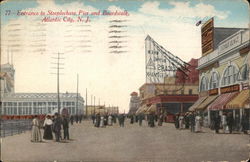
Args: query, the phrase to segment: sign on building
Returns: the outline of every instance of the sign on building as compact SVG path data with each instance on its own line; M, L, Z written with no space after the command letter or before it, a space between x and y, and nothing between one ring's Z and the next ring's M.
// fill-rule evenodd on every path
M165 49L157 44L150 36L146 36L148 37L145 40L145 50L146 64L145 62L146 68L146 83L164 83L164 79L166 76L173 75L173 72L177 70L177 68L172 64L171 63L169 56L167 56Z
M211 19L206 22L201 28L201 32L202 36L201 41L202 39L202 56L204 56L213 51L214 49L214 37L213 39L214 31L214 21L212 17Z

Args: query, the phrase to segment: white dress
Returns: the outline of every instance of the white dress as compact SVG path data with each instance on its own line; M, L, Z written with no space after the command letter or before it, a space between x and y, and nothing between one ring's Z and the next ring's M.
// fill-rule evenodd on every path
M112 124L112 116L109 116L108 119L108 125L111 126Z
M104 118L105 117L101 116L100 125L100 127L104 127Z
M201 132L201 117L200 116L196 116L195 119L195 132Z
M32 142L41 142L42 140L41 133L39 127L39 122L37 118L34 118L32 122L32 126L31 139Z
M179 119L179 127L180 129L184 128L183 125L183 121L184 117L182 116L180 116Z

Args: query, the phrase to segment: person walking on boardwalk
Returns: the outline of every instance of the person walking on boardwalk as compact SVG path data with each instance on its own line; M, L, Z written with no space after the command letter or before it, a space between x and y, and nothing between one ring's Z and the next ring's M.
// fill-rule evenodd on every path
M139 126L142 126L143 116L143 114L141 112L138 116Z
M186 113L184 116L184 119L185 129L189 129L190 124L189 119L190 121L189 114L190 113Z
M78 123L79 119L78 114L76 114L75 117L75 122Z
M155 116L152 111L151 113L150 111L149 118L149 126L151 127L155 127Z
M159 117L158 122L158 126L162 126L163 122L163 114L160 114Z
M74 121L74 116L72 115L71 114L70 119L71 125L73 125Z
M249 122L248 124L247 114L245 113L244 113L241 120L242 132L243 130L244 134L247 134L248 126Z
M42 142L42 139L40 130L39 126L40 128L38 116L36 115L35 115L33 120L32 121L32 127L31 138L31 142Z
M96 118L95 114L92 114L91 116L93 124L95 124L95 120Z
M183 129L184 127L183 128L184 123L184 119L183 114L180 114L179 119L179 129Z
M200 115L198 113L195 118L195 132L201 132L202 131L201 128L201 121L202 119Z
M189 116L190 120L190 128L191 132L194 132L195 130L195 115L193 111Z
M226 132L227 122L227 118L225 113L223 113L221 121L223 130L223 134L224 133ZM220 125L219 126L220 128ZM218 132L217 131L217 133L218 133Z
M130 116L130 124L133 124L134 122L134 115L132 113Z
M47 115L44 121L43 128L44 126L44 132L43 139L48 140L52 140L53 138L52 131L52 127L53 123L50 116L48 115Z
M175 128L178 129L179 129L179 113L177 113L174 117L175 124Z
M113 122L113 119L111 114L109 114L108 119L108 125L111 126L112 126Z
M221 118L219 114L217 112L214 118L214 123L215 133L219 133L220 126L221 120ZM223 115L222 117L222 123L226 121L223 121ZM225 132L224 129L223 131ZM224 127L223 126L223 128L224 128Z
M101 117L99 113L97 115L96 113L95 122L95 127L100 127L100 125Z
M119 118L119 123L120 127L124 127L125 115L124 114L120 114L118 118Z
M65 139L69 140L69 122L66 116L63 116L62 122L64 134L64 141Z
M101 114L100 121L100 127L104 128L105 126L105 117L102 115Z
M230 135L232 132L233 128L234 120L232 112L229 112L227 118L227 123Z
M62 122L60 117L58 113L55 113L55 117L53 125L53 130L55 134L56 142L59 142L61 137L61 126Z

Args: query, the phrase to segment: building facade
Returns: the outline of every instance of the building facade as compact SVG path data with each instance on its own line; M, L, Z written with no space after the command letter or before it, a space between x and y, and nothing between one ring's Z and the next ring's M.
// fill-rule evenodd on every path
M53 112L58 111L57 93L12 93L14 94L9 94L2 97L1 102L2 102L1 109L1 114L4 115L30 115L53 114ZM63 109L67 109L70 115L78 114L82 114L84 110L84 102L83 98L79 95L77 100L77 94L75 93L61 93L60 96L60 106L61 110Z
M199 100L189 109L203 113L203 115L208 116L208 123L210 124L214 117L216 113L222 114L223 113L232 112L235 119L239 121L243 113L246 113L249 119L250 114L249 107L249 59L249 30L245 29L235 28L230 33L225 39L218 42L216 48L209 53L201 57L198 62L199 78ZM232 28L225 28L224 33L228 32Z
M164 83L157 83L159 84L151 83L147 83L143 85L140 89L140 95L141 103L140 107L137 111L137 113L148 113L152 112L158 114L163 113L167 115L168 121L173 121L173 115L177 113L183 113L188 111L189 107L195 103L198 98L198 85L199 83L197 67L198 61L197 59L193 59L189 62L188 71L185 75L182 71L177 71L175 76L165 77Z

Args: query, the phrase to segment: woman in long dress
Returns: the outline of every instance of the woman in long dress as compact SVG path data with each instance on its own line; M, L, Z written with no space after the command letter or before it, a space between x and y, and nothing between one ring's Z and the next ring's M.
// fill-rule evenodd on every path
M101 116L100 119L100 127L104 127L104 116Z
M41 134L39 126L39 121L37 117L37 115L35 115L34 119L32 121L32 127L31 138L31 142L42 142Z
M112 126L112 117L113 116L109 115L108 120L108 125L111 126Z
M201 132L201 118L198 114L195 118L195 132Z
M184 118L182 114L179 116L179 129L183 129L183 122Z
M53 124L52 120L51 120L49 115L47 116L46 117L43 125L44 129L44 132L43 139L50 140L54 139L53 138L52 131L52 124Z

